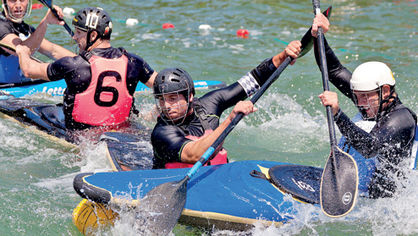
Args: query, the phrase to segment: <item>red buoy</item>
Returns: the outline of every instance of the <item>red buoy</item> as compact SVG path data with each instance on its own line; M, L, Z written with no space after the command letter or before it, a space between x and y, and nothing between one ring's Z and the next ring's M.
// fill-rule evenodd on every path
M248 38L249 36L249 31L245 29L238 29L236 33L237 37L244 38Z
M43 5L39 3L34 3L36 4L32 4L32 9L40 9L44 6Z
M175 26L173 24L169 23L164 23L162 26L163 29L175 28Z

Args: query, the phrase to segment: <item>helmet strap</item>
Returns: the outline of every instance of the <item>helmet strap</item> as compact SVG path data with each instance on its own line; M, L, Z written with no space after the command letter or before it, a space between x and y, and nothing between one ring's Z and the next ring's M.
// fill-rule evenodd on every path
M381 114L383 111L383 106L385 103L389 103L391 99L395 99L397 97L393 96L394 92L394 89L390 88L390 93L388 97L384 99L383 98L383 91L382 86L379 90L379 108L376 117L376 121L378 121L381 116Z
M95 42L99 39L99 35L97 34L96 38L92 41L90 41L91 35L91 34L93 31L94 30L89 30L87 31L86 46L84 50L87 51L88 51L90 47L94 45Z

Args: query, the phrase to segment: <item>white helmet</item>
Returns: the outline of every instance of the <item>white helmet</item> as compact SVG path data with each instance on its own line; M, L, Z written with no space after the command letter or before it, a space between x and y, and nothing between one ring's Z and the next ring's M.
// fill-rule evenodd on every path
M392 72L390 68L384 63L375 61L370 61L372 62L367 62L360 65L355 69L352 75L350 82L351 89L357 91L370 91L375 90L386 84L393 86L395 85L395 80Z

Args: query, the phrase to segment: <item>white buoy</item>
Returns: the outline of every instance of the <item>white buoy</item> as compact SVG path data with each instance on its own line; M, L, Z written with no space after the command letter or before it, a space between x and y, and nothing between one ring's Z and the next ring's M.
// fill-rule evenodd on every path
M68 17L72 17L75 13L75 10L73 8L65 7L64 6L63 12L64 16Z
M202 24L198 26L200 27L199 28L200 30L204 30L208 31L212 29L213 28L209 25L207 24Z
M138 24L140 22L136 19L132 18L128 18L126 21L126 25L131 26Z
M211 32L209 31L213 28L209 25L207 24L201 24L200 26L199 24L199 29L202 35L207 35Z

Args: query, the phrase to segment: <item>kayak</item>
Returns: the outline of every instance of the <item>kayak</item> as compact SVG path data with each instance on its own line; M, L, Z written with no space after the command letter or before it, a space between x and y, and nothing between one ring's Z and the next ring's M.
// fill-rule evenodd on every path
M21 97L41 93L48 94L52 96L62 96L67 86L64 80L60 80L47 82L41 81L33 81L20 84L6 84L0 85L0 92L12 95L16 97ZM197 90L213 89L225 87L226 85L223 81L207 80L195 80L194 85ZM142 83L138 83L136 88L136 92L140 92L149 91L150 89Z
M303 199L315 204L319 203L319 187L322 168L296 165L267 161L239 161L227 164L202 167L195 176L189 181L185 208L179 221L189 225L207 228L211 228L214 226L218 229L241 230L250 228L254 223L259 222L266 224L282 225L289 221L295 213L296 205L303 204ZM120 172L88 173L80 174L74 178L74 189L83 197L97 203L101 206L116 204L136 205L139 200L150 190L163 183L182 179L189 169L176 169L142 170ZM276 185L258 175L251 175L253 171L262 173L267 176L276 172L275 178L280 179L293 178L291 189L300 191L300 197L292 201L282 190L282 185ZM94 214L86 214L86 206L78 206L73 213L73 221L81 232L86 233L91 222L97 221ZM107 208L107 215L115 217L116 213L110 214Z
M322 173L322 168L269 161L254 161L239 161L222 165L202 167L189 182L188 186L186 204L179 221L184 224L211 229L245 230L252 227L257 222L268 225L282 226L296 217L300 208L307 204L317 207L315 214L320 214L319 197L320 180ZM133 171L98 173L83 173L76 176L74 180L74 189L83 199L73 212L73 222L82 233L87 233L102 225L113 224L114 220L118 219L119 209L123 209L125 205L134 207L140 203L140 199L145 196L148 191L163 183L181 180L185 176L189 169L174 169L140 170ZM358 153L350 151L350 155L358 162L360 179L359 196L367 196L366 179L371 176L370 170L374 163L374 159L365 159ZM411 156L411 168L416 170L418 149L418 135L416 135ZM114 156L131 156L136 154L127 145L114 152ZM136 144L134 137L119 134L117 138L113 140L114 144L123 140ZM340 140L340 144L344 144L344 137ZM130 147L135 150L135 146Z
M62 105L47 104L24 98L19 98L9 95L0 95L0 117L9 119L38 134L64 146L78 150L78 145L80 136L88 137L92 141L102 141L108 144L113 150L107 150L107 158L114 171L119 171L120 165L129 166L133 166L131 159L127 165L122 162L129 159L120 159L111 154L116 147L112 146L113 141L107 137L117 137L121 134L130 135L135 135L136 142L149 143L150 135L148 129L138 124L130 123L128 127L123 127L117 131L104 129L100 127L88 129L89 130L71 132L66 129L65 124L65 120ZM148 155L141 155L142 160L152 163L152 153ZM143 165L141 168L145 168Z

